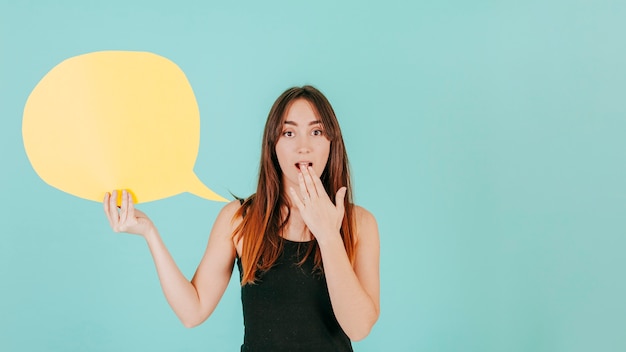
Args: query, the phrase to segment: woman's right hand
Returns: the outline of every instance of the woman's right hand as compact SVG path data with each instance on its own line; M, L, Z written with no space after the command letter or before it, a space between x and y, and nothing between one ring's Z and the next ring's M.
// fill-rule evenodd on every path
M129 192L125 190L122 191L121 206L118 211L117 202L117 190L115 190L111 193L106 193L103 201L104 211L109 221L111 228L116 232L123 232L140 235L146 238L146 235L154 230L154 226L152 222L147 216L146 214L134 208L133 200Z

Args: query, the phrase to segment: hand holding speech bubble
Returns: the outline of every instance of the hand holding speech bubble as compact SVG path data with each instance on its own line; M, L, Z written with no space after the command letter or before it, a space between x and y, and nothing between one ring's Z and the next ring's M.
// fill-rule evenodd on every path
M136 203L152 201L175 195L186 191L210 200L227 201L205 186L193 172L199 146L200 122L198 106L192 89L185 75L179 67L171 61L154 53L123 51L104 51L85 54L67 59L48 72L31 93L25 105L22 130L26 153L37 174L49 185L81 198L101 202L105 192L115 189L127 189L133 194Z

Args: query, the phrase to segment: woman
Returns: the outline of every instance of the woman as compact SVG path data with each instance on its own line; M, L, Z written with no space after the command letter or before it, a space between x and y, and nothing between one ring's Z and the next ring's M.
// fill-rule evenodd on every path
M219 214L212 229L205 253L191 282L184 277L171 257L155 227L146 215L135 208L128 192L123 191L121 209L116 208L117 191L104 196L104 210L114 231L138 234L145 238L151 252L166 299L183 324L188 327L199 325L211 315L228 285L235 261L240 271L245 331L244 341L240 351L352 351L350 340L359 340L366 337L379 316L379 241L376 221L368 211L352 203L348 162L340 129L332 107L322 93L310 86L289 88L276 101L270 111L264 132L257 192L246 200L236 200L226 205Z

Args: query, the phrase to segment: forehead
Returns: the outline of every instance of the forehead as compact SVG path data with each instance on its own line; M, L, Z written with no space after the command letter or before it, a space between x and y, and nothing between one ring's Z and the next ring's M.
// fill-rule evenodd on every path
M286 110L282 120L283 120L283 124L288 121L298 124L308 124L313 121L319 121L321 120L316 108L308 100L304 99L298 99L293 101Z

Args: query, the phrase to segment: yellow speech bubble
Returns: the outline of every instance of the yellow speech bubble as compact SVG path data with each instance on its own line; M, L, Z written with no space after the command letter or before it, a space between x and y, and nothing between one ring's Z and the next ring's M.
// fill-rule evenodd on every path
M67 59L52 69L34 88L25 105L22 131L25 150L36 173L49 185L81 198L101 202L105 192L115 189L129 189L138 203L169 197L186 191L210 200L227 201L203 184L193 172L199 146L200 128L199 110L193 91L183 71L170 60L152 53L123 51L104 51L85 54Z

